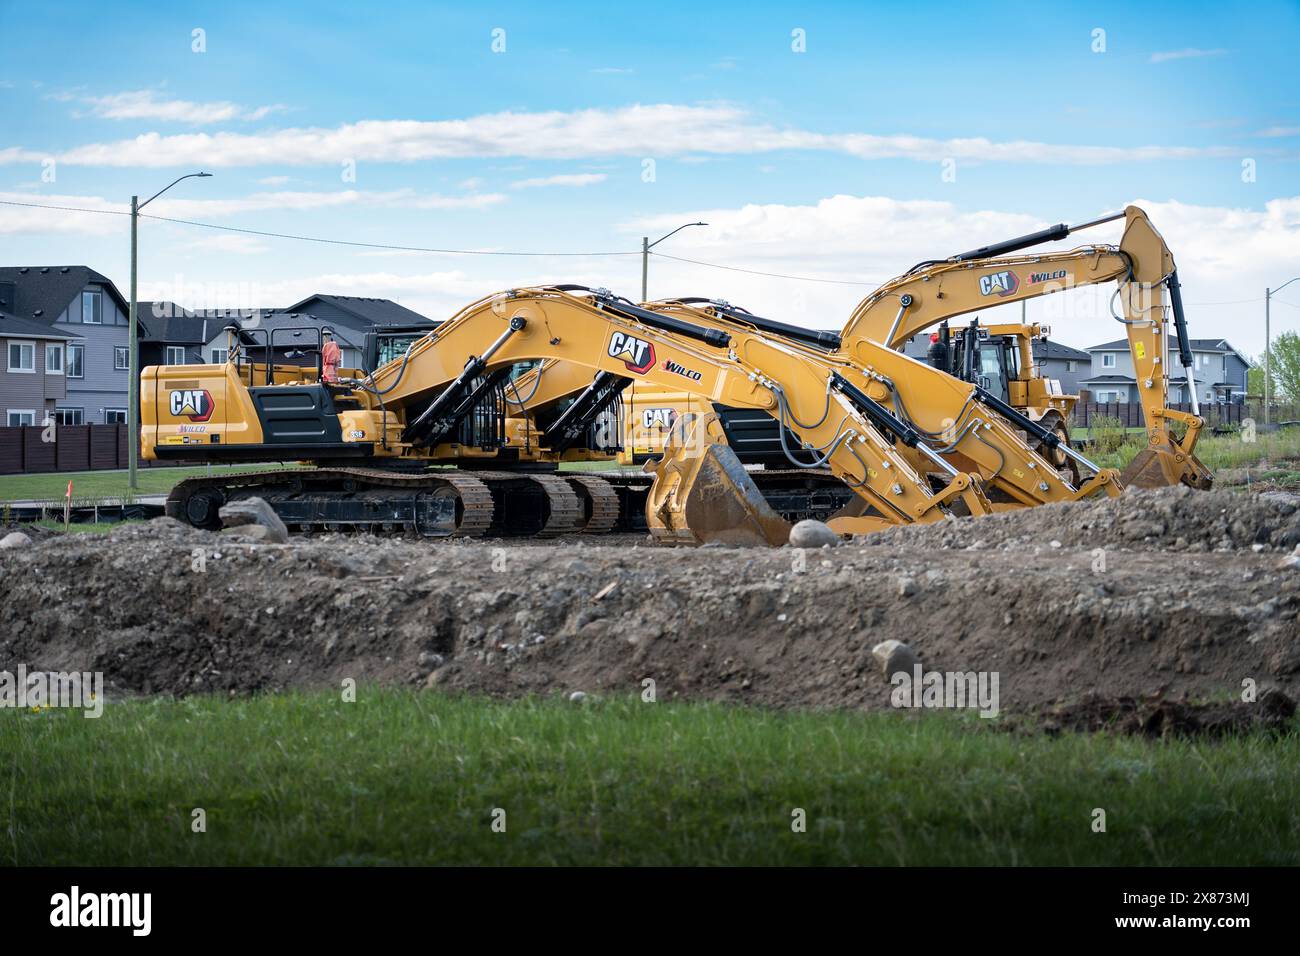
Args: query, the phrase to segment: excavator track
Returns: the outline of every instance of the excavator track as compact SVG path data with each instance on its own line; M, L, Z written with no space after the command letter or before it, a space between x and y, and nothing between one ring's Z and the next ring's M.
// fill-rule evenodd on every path
M195 526L213 529L221 527L219 508L228 502L255 496L266 500L293 532L360 531L375 533L414 532L426 537L532 536L550 538L571 534L608 532L620 524L620 495L603 479L587 476L446 469L409 473L389 470L348 467L246 472L183 480L173 488L165 504L165 514Z
M170 491L164 513L192 525L215 530L221 526L219 511L224 503L259 496L269 503L293 533L345 531L387 534L415 533L425 537L530 536L549 539L573 534L633 533L646 531L645 500L652 478L641 472L614 472L603 475L443 469L407 473L380 468L328 467L242 472L182 480ZM764 470L749 473L774 509L792 523L806 517L829 518L852 497L852 492L825 470Z
M582 533L589 534L598 534L610 532L618 525L620 516L620 498L610 483L601 478L592 476L567 475L566 479L583 501L586 518Z

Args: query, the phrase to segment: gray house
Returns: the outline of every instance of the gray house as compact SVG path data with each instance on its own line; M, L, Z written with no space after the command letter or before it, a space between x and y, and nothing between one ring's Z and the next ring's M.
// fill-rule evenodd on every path
M17 317L8 311L14 294L12 286L0 282L0 347L5 355L0 370L0 426L37 425L62 414L57 410L65 402L67 377L65 373L70 336L38 322Z
M115 423L126 422L128 377L128 304L108 278L84 266L55 267L0 267L0 298L5 301L6 324L13 334L7 340L4 384L0 384L0 408L6 409L5 424L16 418L25 421L24 411L53 410L64 424ZM35 379L44 377L42 402L35 405ZM30 362L39 364L44 376L35 376L26 368Z
M265 346L273 334L277 362L283 364L315 364L320 330L330 329L341 350L341 366L356 368L364 366L365 334L379 327L404 327L435 326L429 319L388 299L315 294L284 309L262 311L253 315L236 315L244 345L255 360L261 355L256 346ZM204 353L210 361L225 361L229 339L225 327L230 321L214 321L213 312L209 315Z
M1078 394L1081 380L1091 371L1091 356L1085 351L1048 339L1036 339L1032 344L1034 363L1038 368L1041 377L1059 380L1063 393L1067 395Z
M1223 404L1241 404L1247 392L1247 377L1249 362L1224 339L1192 339L1193 372L1197 398L1200 403ZM1092 400L1098 402L1138 402L1137 387L1132 359L1127 338L1091 347L1087 350L1091 357L1091 374L1079 383L1091 392ZM1175 351L1169 358L1169 400L1174 403L1190 403L1186 375Z

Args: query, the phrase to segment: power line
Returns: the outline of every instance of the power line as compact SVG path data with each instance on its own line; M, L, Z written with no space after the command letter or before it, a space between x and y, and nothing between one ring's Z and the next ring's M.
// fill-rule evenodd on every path
M781 274L748 269L669 255L651 251L651 255L680 262L729 271L761 276L791 280L857 286L876 289L880 283L845 280L838 280L815 277Z
M641 255L641 251L551 252L496 250L471 250L378 243L281 233L140 213L140 218L255 236L360 248L452 255L524 257L611 257ZM674 261L715 269L784 280L877 288L882 283L831 279L808 276L776 273L675 256L651 251L650 255ZM92 214L130 216L129 211L0 200L0 205ZM1262 297L1248 299L1213 302L1186 303L1193 307L1249 304L1263 301ZM1274 297L1273 300L1296 309L1300 306Z
M140 218L256 236L352 247L453 255L505 256L520 257L603 257L640 255L637 251L569 252L549 252L457 249L414 246L366 242L272 232L141 213ZM130 216L128 211L109 210L12 201L0 201L4 205L98 214Z

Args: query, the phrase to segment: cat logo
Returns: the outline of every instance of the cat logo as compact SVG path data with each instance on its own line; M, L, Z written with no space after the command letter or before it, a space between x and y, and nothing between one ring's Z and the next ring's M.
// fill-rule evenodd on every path
M638 373L644 373L655 365L655 352L653 344L616 330L612 335L608 347L608 355L613 358L622 359L628 370Z
M1011 295L1018 289L1019 280L1015 273L1008 270L980 277L979 284L981 294L988 296L995 294L1000 297L1005 297Z
M643 426L646 430L657 428L664 430L670 429L677 418L677 410L670 407L646 408L642 413Z
M171 390L169 397L169 410L173 417L186 417L195 422L205 422L210 419L214 409L214 402L209 391L201 389Z

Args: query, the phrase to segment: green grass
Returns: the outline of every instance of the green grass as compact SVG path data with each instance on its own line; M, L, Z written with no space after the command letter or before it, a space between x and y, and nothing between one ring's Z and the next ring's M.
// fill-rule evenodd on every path
M1210 469L1251 467L1262 461L1274 462L1300 459L1300 428L1289 428L1271 432L1257 432L1254 441L1246 442L1240 434L1218 435L1202 432L1195 450L1197 457ZM1083 452L1102 467L1124 468L1145 445L1143 435L1139 434L1136 439L1130 438L1114 452L1093 455L1086 447Z
M645 704L632 697L579 706L560 700L506 703L420 692L362 688L355 704L325 693L109 703L98 721L67 711L0 713L0 860L13 864L318 864L345 863L571 864L1300 864L1300 737L1250 737L1220 742L1155 742L1104 735L1021 736L999 731L977 718L836 712L775 712L717 705ZM192 810L206 810L207 832L191 833ZM1106 809L1107 833L1092 832L1093 809ZM506 810L506 833L492 832L493 808ZM806 833L791 832L794 809L806 810Z
M624 464L616 460L611 461L585 461L563 462L560 466L560 470L571 471L584 471L641 470L641 465Z
M102 470L82 472L65 472L0 476L0 501L33 500L63 500L69 480L73 480L73 497L79 504L128 498L128 474L126 470ZM178 482L185 478L209 474L209 467L202 466L138 469L138 495L166 494ZM270 470L286 466L276 464L212 465L210 473L219 474L224 472Z

